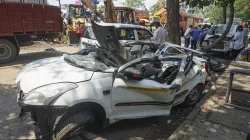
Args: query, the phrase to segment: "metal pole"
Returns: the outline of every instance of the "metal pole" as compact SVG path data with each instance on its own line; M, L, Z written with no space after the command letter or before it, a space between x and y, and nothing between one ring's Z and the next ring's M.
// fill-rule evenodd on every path
M233 81L234 75L234 73L230 72L229 81L227 90L226 94L225 103L228 103L229 98L230 94Z
M63 33L63 21L62 16L60 16L60 17L61 29L62 33L61 34ZM59 2L59 6L60 10L59 8L60 12L60 15L63 15L62 14L61 8L61 4L60 0L58 0ZM61 36L59 39L61 40Z
M61 10L61 4L60 0L58 0L59 2L60 12Z

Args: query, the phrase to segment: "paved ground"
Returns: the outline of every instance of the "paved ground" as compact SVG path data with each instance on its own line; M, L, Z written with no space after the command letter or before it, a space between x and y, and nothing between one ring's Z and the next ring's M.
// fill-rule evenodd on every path
M18 117L20 109L17 104L16 99L17 89L15 83L16 74L23 65L35 60L51 57L60 56L65 52L69 52L71 53L77 51L77 49L72 47L56 47L56 51L42 51L47 47L45 47L38 49L34 49L31 51L26 50L22 50L20 55L16 61L14 62L3 65L0 65L0 104L1 108L0 117L0 139L18 139L16 138L24 139L29 138L34 139L34 137L32 121L28 118L29 119L21 123ZM26 53L28 52L33 52L31 53Z
M229 107L224 105L225 95L228 82L228 78L229 74L227 69L221 76L217 81L215 85L210 89L211 96L206 96L200 103L196 105L196 107L190 114L182 124L171 136L168 140L186 140L190 139L195 140L245 140L247 135L250 131L250 112L248 112ZM233 86L235 88L241 89L250 90L249 84L250 82L249 77L241 75L235 75Z
M15 79L16 75L19 70L23 65L33 61L39 59L57 56L61 56L65 52L72 53L76 51L76 48L68 47L57 46L55 51L44 51L45 48L50 48L50 45L45 47L37 48L33 49L25 48L20 52L22 53L19 57L17 61L4 65L0 65L0 105L2 108L0 114L0 139L33 139L34 137L32 121L29 117L21 123L18 118L18 116L20 109L16 102L16 95L17 91L15 83ZM187 108L180 106L173 109L170 116L166 117L155 117L143 119L131 120L125 120L117 123L101 131L101 132L97 134L109 140L123 140L127 139L132 140L142 140L167 139L175 130L182 122L190 112L191 112L192 108ZM215 79L211 81L215 81L218 75L214 75Z

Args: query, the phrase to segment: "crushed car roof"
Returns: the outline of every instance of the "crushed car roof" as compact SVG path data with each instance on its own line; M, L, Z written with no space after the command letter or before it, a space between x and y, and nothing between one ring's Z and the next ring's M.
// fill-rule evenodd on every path
M168 43L168 42L164 44L169 45L173 47L174 47L188 51L189 51L199 54L203 55L206 54L200 51L194 50L190 48L188 48L174 44L170 43Z

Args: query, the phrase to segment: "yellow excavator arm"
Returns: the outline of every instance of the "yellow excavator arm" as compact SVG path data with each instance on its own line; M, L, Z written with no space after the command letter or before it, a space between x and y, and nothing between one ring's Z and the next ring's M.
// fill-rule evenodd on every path
M109 22L113 23L117 22L116 19L115 15L114 6L112 0L106 0L104 1L105 9L105 22ZM100 13L97 12L97 11L92 5L89 1L90 0L81 0L84 5L92 11L94 11L97 16L101 16Z
M89 1L90 0L81 0L84 5L88 8L95 13L96 16L95 17L94 17L96 21L96 17L97 15L97 17L101 17L101 15L102 14L98 13L97 9L95 9Z
M108 22L114 23L118 22L117 21L115 14L114 6L112 0L106 0L105 2L104 0L105 10L105 22L107 22L110 23Z
M91 11L95 11L96 10L91 4L88 0L81 0L84 5L88 7Z
M117 23L118 19L117 21L116 13L120 11L129 11L127 10L131 11L132 9L133 13L132 15L134 19L132 20L136 20L135 12L135 10L130 8L114 7L114 5L112 1L113 0L104 0L104 5L105 9L104 16L104 22L109 23ZM101 16L88 0L81 0L83 4L87 7L92 11L94 11L97 16ZM122 16L124 15L119 15Z

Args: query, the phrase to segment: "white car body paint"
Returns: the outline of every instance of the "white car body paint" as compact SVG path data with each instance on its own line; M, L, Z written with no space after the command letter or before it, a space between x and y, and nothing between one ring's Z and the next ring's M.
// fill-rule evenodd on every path
M25 93L27 93L34 89L39 87L42 86L54 83L63 82L72 82L74 83L84 81L91 79L92 75L93 75L93 71L88 71L84 69L75 67L70 65L62 59L64 58L62 57L52 57L54 58L49 58L35 61L26 65L18 74L16 80L19 89L20 89Z
M111 116L111 94L104 95L102 91L111 90L113 78L112 77L113 73L106 73L102 75L98 74L98 71L97 74L100 77L94 76L93 75L93 79L89 80L91 81L77 83L78 87L78 88L72 90L65 93L59 98L54 102L53 101L52 105L59 106L67 106L71 107L79 103L86 102L93 102L99 104L105 109L106 115L107 117ZM96 75L96 74L97 73L93 74Z
M141 81L135 81L122 79L117 77L115 79L114 69L110 69L109 72L95 72L84 70L83 68L79 68L72 66L64 61L61 57L39 60L25 66L18 74L16 82L19 83L18 88L27 93L38 87L47 85L58 82L71 82L77 84L78 87L63 94L50 104L53 106L66 106L71 107L80 103L89 102L93 102L102 106L105 110L106 116L110 121L110 123L125 119L142 118L156 116L166 116L170 114L172 106L177 105L183 102L188 94L187 93L192 90L198 83L204 84L207 74L204 68L201 68L202 62L194 60L196 64L185 77L184 74L184 69L186 62L186 58L183 54L182 56L172 56L170 57L181 59L179 71L173 82L169 85L165 83L161 83L151 79L146 78ZM119 68L118 73L122 71L125 68L141 60L140 59L136 59L125 64ZM172 66L175 62L171 61L171 62L162 61L164 66ZM172 89L176 84L181 86L180 90ZM104 94L104 91L107 91L110 90L110 94ZM185 93L181 97L181 93ZM183 92L187 90L187 92Z

